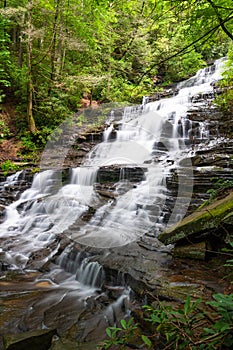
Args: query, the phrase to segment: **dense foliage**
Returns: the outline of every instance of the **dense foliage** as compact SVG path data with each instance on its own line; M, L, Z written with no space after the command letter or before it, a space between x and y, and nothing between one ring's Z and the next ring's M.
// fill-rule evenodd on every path
M233 18L233 9L231 0L120 0L2 0L0 11L0 98L5 102L14 98L17 102L17 122L18 132L27 129L33 133L46 127L52 129L68 116L72 115L81 105L81 99L85 97L103 102L119 101L140 102L141 96L152 92L158 83L165 85L192 75L195 71L210 61L227 53L229 44L232 40Z

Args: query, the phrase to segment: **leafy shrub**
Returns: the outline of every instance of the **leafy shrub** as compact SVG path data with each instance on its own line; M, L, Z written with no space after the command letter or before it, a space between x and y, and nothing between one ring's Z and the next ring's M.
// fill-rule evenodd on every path
M215 101L218 106L226 113L232 113L233 111L233 88L232 90L233 82L233 46L232 43L229 47L228 54L228 60L225 65L225 70L223 74L223 79L220 81L219 86L223 89L223 93L218 96L217 96Z
M211 328L204 328L204 332L207 334L207 338L204 338L203 341L208 340L206 349L220 349L224 347L229 348L233 347L233 294L226 295L219 293L213 295L214 301L205 302L215 308L217 313L219 316L214 323Z
M20 168L15 164L10 161L11 160L8 160L4 161L1 165L1 169L3 172L4 176L7 176L8 172L12 171L16 171Z
M226 190L233 189L233 180L214 178L213 178L210 180L214 182L213 188L209 189L206 193L210 195L209 199L204 201L200 207L199 208L199 209L209 204L220 195L223 193L224 195L226 192Z
M120 322L121 327L109 327L106 329L106 333L109 338L110 339L105 340L102 349L109 349L114 345L118 347L116 348L123 349L124 349L124 347L130 340L134 334L135 330L136 330L138 325L134 323L134 319L132 318L131 317L127 323L123 318Z
M134 322L132 317L127 324L126 320L121 320L121 327L108 327L106 331L108 338L99 349L125 349L129 344L129 340L133 349L133 341L137 343L140 335L141 344L138 348L147 348L172 350L174 349L197 350L218 350L229 349L233 344L233 294L225 295L221 293L217 293L212 296L214 300L205 302L201 298L193 302L188 295L184 304L183 308L177 309L163 302L159 302L157 309L148 305L142 306L145 311L143 319L143 326ZM142 334L145 327L145 322L151 324L153 328L147 327L146 331L147 335ZM209 305L211 308L207 309Z
M10 130L6 125L4 121L0 120L0 142L4 139L10 137L12 134Z

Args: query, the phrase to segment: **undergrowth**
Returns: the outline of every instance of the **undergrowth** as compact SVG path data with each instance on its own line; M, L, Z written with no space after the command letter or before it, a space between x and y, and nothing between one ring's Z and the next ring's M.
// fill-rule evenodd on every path
M107 338L103 343L99 345L99 349L128 349L132 348L137 349L146 349L171 350L175 349L194 350L221 350L230 349L233 345L233 294L227 295L220 293L212 295L212 300L205 302L201 299L193 301L188 295L182 308L176 309L165 302L158 302L158 306L154 307L150 305L143 306L143 321L137 324L132 316L129 321L121 320L119 327L108 327L106 330Z

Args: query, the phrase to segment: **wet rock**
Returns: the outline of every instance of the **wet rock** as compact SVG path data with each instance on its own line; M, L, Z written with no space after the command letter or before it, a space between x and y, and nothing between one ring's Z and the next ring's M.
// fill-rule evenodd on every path
M165 121L163 125L161 133L161 137L167 137L165 138L172 137L173 131L173 126L171 122L167 121Z
M214 166L218 168L229 168L233 169L233 159L227 154L219 154L215 152L208 153L208 151L204 154L198 154L190 158L191 161L193 166L203 167L206 166ZM183 166L184 161L183 159L180 163L181 166Z
M97 127L91 127L81 132L80 131L78 135L76 138L75 142L78 144L85 142L95 142L93 141L101 142L102 140L102 134L104 130L104 125L101 125Z
M43 268L44 265L47 261L49 256L51 260L51 258L57 253L58 248L59 238L57 237L50 245L41 249L36 250L32 252L27 262L27 268L32 269L39 269Z
M11 335L5 335L4 338L4 350L26 350L24 349L36 350L40 349L41 350L47 350L50 348L52 341L53 336L56 334L56 330L52 330L46 329L48 330L36 330L17 334Z
M2 272L7 271L10 267L10 265L3 261L0 261L0 272Z
M131 182L139 182L144 180L145 178L145 173L147 170L147 168L133 166L129 167L116 165L111 165L113 166L108 166L100 167L98 171L97 178L97 182L101 183L110 182L114 183L119 181L122 180L127 180Z
M0 223L2 223L4 219L5 213L5 206L0 204Z
M164 91L157 92L150 96L148 100L148 102L150 102L159 100L163 98L171 97L177 94L178 92L179 91L175 88L175 84L173 88L169 88L162 90Z
M203 236L206 237L211 237L213 232L222 228L223 221L232 216L233 208L233 191L228 196L220 200L215 201L214 203L190 215L185 218L180 222L173 226L167 229L163 232L158 237L160 241L166 244L180 243L184 241L190 243L196 242L202 240ZM219 230L220 239L225 240L227 235L224 230Z
M81 219L85 222L87 222L92 218L96 211L96 209L92 207L88 207L88 209L81 217Z
M112 186L112 184L95 184L95 189L96 193L97 193L102 197L103 197L107 199L113 199L117 197L118 195L117 191L116 190L116 186Z
M167 152L168 150L166 146L163 142L159 141L160 142L156 142L153 147L154 150L157 150Z

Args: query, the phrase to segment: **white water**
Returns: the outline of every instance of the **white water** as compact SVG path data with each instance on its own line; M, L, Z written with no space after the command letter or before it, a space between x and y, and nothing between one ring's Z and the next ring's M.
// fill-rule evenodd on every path
M25 267L30 257L36 252L51 246L57 236L67 229L88 210L88 205L93 203L96 196L93 186L95 182L99 167L113 164L142 167L147 167L146 179L115 200L110 201L98 208L89 223L83 225L78 229L69 232L70 238L84 244L101 248L106 248L120 246L136 240L153 228L156 235L161 225L162 209L166 199L165 179L171 168L176 166L183 155L184 149L183 140L188 138L192 124L187 118L187 112L192 104L191 100L194 95L213 91L212 82L220 78L221 60L216 64L216 70L206 69L199 71L196 76L183 83L179 84L180 91L176 96L158 101L147 103L146 98L141 106L127 107L119 128L116 132L116 140L108 142L109 136L113 130L113 125L105 131L104 141L95 147L84 162L83 166L72 170L72 174L69 184L62 186L60 176L56 171L48 170L36 175L31 187L22 194L19 200L7 207L5 220L0 227L0 236L3 240L2 249L5 253L5 261L17 267ZM200 123L198 138L208 138L208 126ZM43 258L43 262L57 252L57 248L48 248L47 256ZM155 146L158 142L162 142L168 152L158 151ZM170 125L172 129L170 135L163 136L166 123ZM185 213L185 206L184 211L178 214L173 212L173 222ZM178 131L181 124L182 136Z

